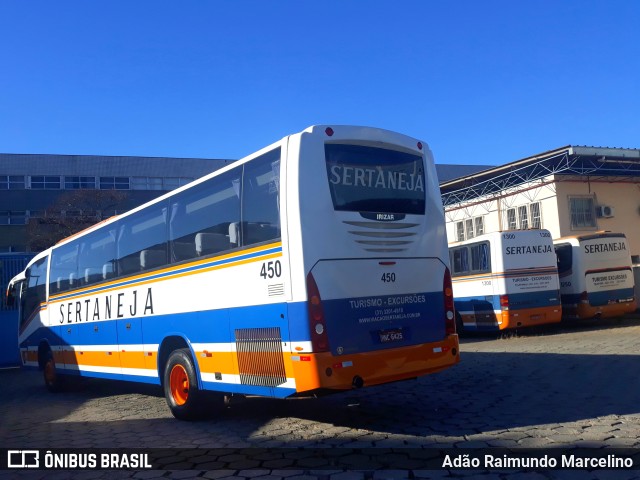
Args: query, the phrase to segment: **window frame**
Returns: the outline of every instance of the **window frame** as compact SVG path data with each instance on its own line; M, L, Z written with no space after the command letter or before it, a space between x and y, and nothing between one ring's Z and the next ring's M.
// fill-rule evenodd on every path
M594 195L570 195L568 198L569 221L571 230L597 230L597 219L595 210L596 200ZM589 212L585 209L580 212L574 212L574 203L579 201L585 201L590 205ZM590 224L579 224L576 221L578 216L582 216L585 220L589 215L591 219Z

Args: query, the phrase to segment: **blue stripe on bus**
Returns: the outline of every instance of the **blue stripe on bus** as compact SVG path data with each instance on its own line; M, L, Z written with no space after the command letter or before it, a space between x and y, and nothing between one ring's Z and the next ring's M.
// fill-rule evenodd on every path
M509 310L515 310L537 308L548 306L561 305L560 292L556 291L544 291L525 293L508 294ZM480 311L497 310L501 310L500 299L500 295L489 295L485 296L467 296L454 298L455 309L464 312L476 310Z
M560 290L547 290L543 291L526 293L510 294L508 295L509 303L509 309L512 310L536 308L551 306L557 306L561 304Z
M305 301L295 303L281 303L184 313L89 322L67 323L50 327L41 327L21 343L21 347L37 346L39 341L43 339L53 346L66 345L119 345L159 344L168 336L175 335L183 337L194 343L224 343L235 342L234 329L279 327L283 342L296 341L301 342L310 340ZM289 317L295 318L290 326Z
M202 382L204 388L207 390L219 391L227 393L238 394L246 394L266 396L280 398L284 398L296 393L295 388L272 387L248 385L244 384L233 384L221 382L206 382Z
M628 288L624 289L619 289L588 293L588 297L589 305L594 306L603 306L612 303L617 303L621 300L626 300L634 297L635 292L633 288ZM577 293L571 294L562 294L562 305L577 305L581 303L582 294Z
M626 289L621 289L602 291L588 293L588 298L590 306L600 306L607 305L611 303L617 303L621 300L627 300L634 297L634 288L624 288Z
M476 310L481 311L492 311L500 309L499 295L488 295L486 296L475 296L455 297L454 302L455 310L463 312L472 311Z

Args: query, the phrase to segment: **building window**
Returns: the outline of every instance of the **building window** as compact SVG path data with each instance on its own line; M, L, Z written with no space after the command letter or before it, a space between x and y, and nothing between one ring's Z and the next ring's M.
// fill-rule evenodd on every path
M65 189L95 189L96 187L95 177L83 176L65 176Z
M570 215L571 221L571 229L593 228L596 227L595 206L594 197L570 197L569 200Z
M146 190L147 188L147 177L132 177L130 187L131 185L131 189L138 190Z
M61 185L60 176L30 176L30 185L31 189L60 189Z
M539 201L534 203L530 204L530 209L531 225L533 229L538 229L542 228L541 215L541 207Z
M131 189L142 190L163 190L163 179L160 177L133 177L131 180Z
M541 215L541 209L540 202L537 202L507 209L506 214L506 218L507 230L525 230L530 228L537 229L542 228Z
M46 211L44 210L30 210L28 213L28 217L31 218L46 218Z
M523 230L528 229L529 227L528 217L527 206L525 205L526 206L522 206L518 207L518 218L519 228Z
M25 176L14 176L0 175L0 189L25 189Z
M456 223L456 235L457 241L461 241L465 240L464 226L464 222L461 221Z
M130 189L130 181L128 177L100 177L100 189L113 190L126 190Z
M140 190L163 190L168 191L173 190L194 180L190 178L172 177L131 177L131 189Z
M187 184L193 181L193 178L179 177L167 177L163 179L163 190L172 190L179 187Z
M0 211L0 225L25 225L27 222L27 218L26 211Z
M467 239L475 237L474 236L473 219L469 219L465 220L465 231L466 237Z
M516 213L516 208L512 208L507 210L507 229L510 230L516 230L517 228Z
M484 233L484 220L481 216L466 219L462 221L456 222L455 226L456 228L456 237L457 241L461 241L470 239L475 237Z

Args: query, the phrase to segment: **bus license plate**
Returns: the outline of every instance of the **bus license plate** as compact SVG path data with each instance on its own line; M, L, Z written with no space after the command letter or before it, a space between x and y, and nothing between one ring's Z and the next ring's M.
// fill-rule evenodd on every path
M402 329L393 329L391 330L383 330L378 332L381 343L385 343L401 341L404 339L403 333Z

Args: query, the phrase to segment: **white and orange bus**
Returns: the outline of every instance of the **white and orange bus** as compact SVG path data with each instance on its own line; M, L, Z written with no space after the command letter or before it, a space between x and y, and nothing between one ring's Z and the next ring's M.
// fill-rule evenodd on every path
M565 237L554 240L558 263L563 311L563 316L568 319L605 318L618 316L635 311L637 303L630 251L626 237L623 233L597 232L596 233Z
M558 273L551 235L549 231L541 229L497 232L487 233L462 242L451 243L449 247L458 330L475 331L493 331L560 322L562 318Z
M43 369L46 386L55 391L66 376L76 375L162 384L171 413L179 419L192 418L222 405L225 394L250 394L279 397L338 391L412 378L445 369L460 361L442 206L432 155L425 142L381 129L344 126L315 126L279 141L247 157L120 216L108 220L63 241L36 256L10 286L9 293L19 292L21 306L19 340L23 365Z

